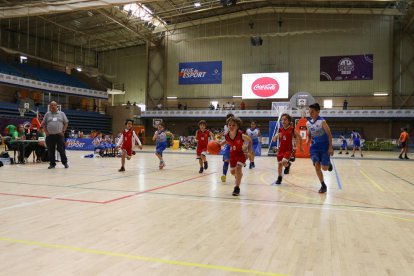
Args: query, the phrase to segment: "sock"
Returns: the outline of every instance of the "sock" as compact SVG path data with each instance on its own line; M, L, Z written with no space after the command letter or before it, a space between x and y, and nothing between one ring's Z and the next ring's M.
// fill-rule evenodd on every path
M227 175L228 168L229 166L229 162L224 162L223 167L223 175Z

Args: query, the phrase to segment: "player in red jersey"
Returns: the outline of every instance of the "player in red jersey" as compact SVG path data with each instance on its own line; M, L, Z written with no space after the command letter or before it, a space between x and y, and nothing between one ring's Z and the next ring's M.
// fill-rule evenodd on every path
M206 129L207 124L205 120L201 120L198 124L200 129L196 131L196 136L197 146L196 151L198 161L199 159L200 170L199 168L199 173L201 173L208 168L208 163L206 159L206 155L208 142L210 137L214 139L214 137L213 133Z
M300 151L303 153L302 140L298 132L294 128L291 123L292 119L290 115L286 114L282 114L281 119L282 123L282 127L280 128L278 133L271 139L275 142L280 137L280 143L278 152L277 156L278 164L278 177L276 181L271 184L282 184L282 168L285 167L284 173L288 175L290 168L291 164L290 159L292 155L293 151L293 139L295 138L299 140L298 142L300 146Z
M243 174L242 173L242 168L244 167L246 160L246 154L248 158L248 156L252 151L252 141L250 137L242 133L240 129L242 122L239 118L235 117L231 117L227 119L228 132L225 136L225 141L221 142L221 146L226 143L230 145L230 168L231 174L235 176L235 186L232 195L237 197L240 193L240 185ZM246 141L248 144L244 145Z
M130 160L133 153L132 149L135 144L135 141L137 141L139 145L139 147L142 151L142 145L140 140L132 127L133 125L133 120L129 119L127 119L125 123L126 127L122 133L122 134L116 146L118 149L121 145L122 152L121 167L119 170L120 172L125 171L124 164L125 166L125 159L126 157L129 161Z

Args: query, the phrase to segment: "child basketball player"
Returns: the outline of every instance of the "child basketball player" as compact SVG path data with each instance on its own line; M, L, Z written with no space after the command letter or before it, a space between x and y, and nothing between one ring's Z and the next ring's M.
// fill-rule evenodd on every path
M200 129L196 131L196 136L197 146L196 151L198 161L199 159L200 170L199 168L199 173L201 173L208 168L208 163L206 159L206 155L208 142L210 136L213 140L215 138L214 137L213 133L206 129L206 124L207 124L205 120L201 120L198 124Z
M252 142L252 154L250 154L249 161L250 161L249 168L250 169L256 168L255 167L254 159L255 155L255 152L258 151L258 147L260 147L262 142L262 136L260 130L258 129L255 121L251 121L251 127L246 130L246 134L251 138Z
M230 145L226 143L223 148L223 175L221 176L221 180L222 182L226 182L226 176L228 171L230 158ZM221 137L223 137L223 141L225 141L225 136L227 135L228 131L227 120L232 117L234 117L234 115L230 113L226 115L226 124L224 127L223 134L222 132Z
M320 107L318 103L316 103L309 106L309 113L311 118L308 121L306 125L308 132L307 142L308 146L311 142L310 153L311 159L315 168L316 173L321 183L321 187L318 193L326 193L327 187L324 181L322 170L326 171L327 170L332 171L332 165L329 157L333 155L332 136L330 129L325 120L319 116L320 111Z
M352 130L350 141L352 141L353 145L353 151L351 157L354 157L355 151L358 150L360 151L361 157L363 157L362 150L360 143L361 135L357 132L354 130Z
M278 179L273 183L278 185L282 183L282 168L285 167L284 173L288 175L291 164L290 159L292 155L293 149L293 138L299 139L300 151L303 152L302 139L299 133L294 128L291 123L292 119L290 115L284 113L281 117L282 122L282 126L279 130L278 134L273 137L273 142L276 142L277 139L280 138L280 144L277 156L278 164Z
M341 140L341 144L340 151L339 150L338 154L342 154L342 150L345 150L347 155L348 153L349 155L348 150L347 143L347 139L345 137L344 133L341 133L340 140Z
M121 167L118 172L122 172L125 171L125 158L129 160L130 160L133 153L132 149L135 144L135 141L137 141L139 145L139 147L142 151L142 145L140 140L132 127L133 125L133 120L129 119L127 119L125 123L126 127L122 133L121 137L120 137L116 146L118 149L121 145L122 152Z
M232 195L237 197L240 193L240 185L243 174L242 173L242 168L246 161L246 155L250 154L252 150L252 142L249 136L243 134L240 129L242 122L239 118L235 117L229 117L227 120L228 133L225 136L225 140L220 144L224 145L226 143L230 145L230 168L231 174L235 176L235 186ZM248 146L244 145L244 141L248 142Z
M163 151L166 149L167 145L167 133L169 136L170 134L173 141L174 137L172 133L168 131L165 131L165 124L162 122L157 126L158 130L154 133L153 140L154 141L156 141L156 152L155 154L158 158L160 160L159 167L160 170L164 168L165 167L165 163L163 159Z

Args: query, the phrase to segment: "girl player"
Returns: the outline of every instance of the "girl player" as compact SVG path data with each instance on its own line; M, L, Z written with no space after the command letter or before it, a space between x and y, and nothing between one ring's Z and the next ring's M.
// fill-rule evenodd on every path
M321 187L318 193L326 193L327 187L324 181L322 170L326 171L327 170L332 171L332 165L329 157L333 155L332 139L332 135L329 127L324 119L319 116L320 111L320 107L318 103L316 103L309 106L309 112L310 118L306 124L308 132L307 142L308 146L311 142L310 151L310 156L312 161L315 168L316 173L321 183Z
M303 152L302 141L299 133L294 128L291 123L292 119L290 115L284 113L281 117L283 127L280 128L278 134L274 136L272 140L275 142L280 137L280 144L277 156L278 164L278 179L273 183L278 185L282 183L282 167L285 167L284 173L288 175L291 164L290 159L292 155L293 149L293 138L299 139L300 151Z
M252 152L252 142L249 136L243 134L240 129L242 122L239 118L235 117L229 117L227 120L228 133L225 136L225 140L220 144L223 145L226 143L230 145L230 166L231 174L235 176L235 186L232 195L237 197L240 193L240 185L243 174L242 173L242 168L245 164L246 160L246 155ZM244 145L244 141L248 142L248 146Z
M258 129L255 121L251 121L251 126L250 128L246 130L246 134L251 138L252 142L252 146L253 148L252 153L249 158L250 161L249 168L250 169L256 168L255 167L254 159L255 155L255 151L256 153L258 151L258 147L260 147L262 142L262 136L260 130Z
M171 135L171 140L173 140L174 136L171 132L165 131L165 125L162 121L161 123L159 123L157 127L159 129L154 133L153 140L154 141L156 141L156 152L155 154L158 158L160 160L159 167L160 170L164 168L165 167L165 163L163 159L163 151L166 149L167 145L167 134Z
M198 161L199 159L200 170L199 168L199 173L201 173L208 168L208 163L206 159L206 155L208 142L210 136L213 140L215 138L214 137L213 133L206 129L206 122L205 120L201 120L198 124L200 129L196 131L196 136L197 146L196 151Z
M135 141L137 141L139 145L139 147L142 151L142 145L140 140L132 127L133 125L133 120L129 119L127 119L125 123L126 127L122 133L121 137L120 137L116 146L116 148L120 148L118 147L121 146L122 152L121 167L118 172L122 172L125 171L124 164L125 166L125 159L126 157L129 161L130 160L133 153L132 149L135 144Z

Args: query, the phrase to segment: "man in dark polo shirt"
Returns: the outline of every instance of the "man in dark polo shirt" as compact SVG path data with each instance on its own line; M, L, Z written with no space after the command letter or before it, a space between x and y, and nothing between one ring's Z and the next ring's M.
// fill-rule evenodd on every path
M65 147L64 134L67 128L68 124L68 120L64 112L58 110L57 103L54 101L52 101L49 106L50 106L50 110L44 116L43 122L41 124L45 130L46 138L46 144L48 151L48 155L50 163L48 169L53 169L56 165L55 152L56 148L60 155L61 161L65 168L68 168L67 158L65 152Z

